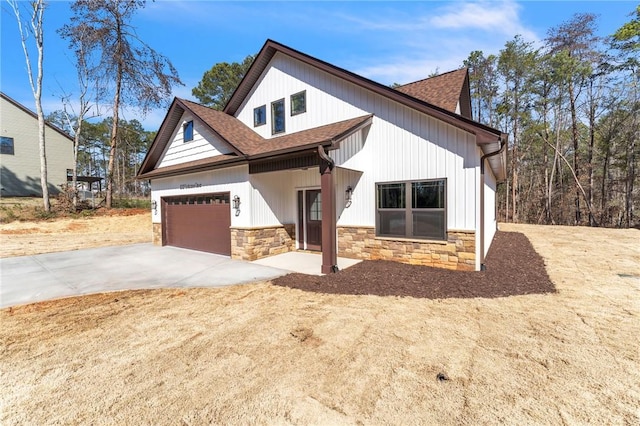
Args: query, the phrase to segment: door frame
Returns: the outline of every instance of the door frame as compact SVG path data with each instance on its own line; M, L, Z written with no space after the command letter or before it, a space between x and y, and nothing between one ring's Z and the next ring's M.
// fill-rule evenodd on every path
M296 211L297 211L296 218L296 246L298 250L311 250L321 252L323 248L317 249L311 249L308 247L307 228L306 224L307 222L307 191L318 191L321 195L321 190L320 186L311 186L309 187L300 187L295 189Z

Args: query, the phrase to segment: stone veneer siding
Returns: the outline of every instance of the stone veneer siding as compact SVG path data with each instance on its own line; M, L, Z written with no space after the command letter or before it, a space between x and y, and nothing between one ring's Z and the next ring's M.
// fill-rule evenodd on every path
M286 224L278 227L244 228L231 228L231 258L238 259L250 261L295 250L295 224Z
M160 223L153 223L152 226L152 242L154 245L161 246L163 245L162 236L162 224Z
M350 258L369 260L390 260L404 263L437 267L449 269L473 271L475 267L475 232L449 231L447 241L439 242L408 240L396 240L385 238L376 238L374 227L338 227L338 256Z

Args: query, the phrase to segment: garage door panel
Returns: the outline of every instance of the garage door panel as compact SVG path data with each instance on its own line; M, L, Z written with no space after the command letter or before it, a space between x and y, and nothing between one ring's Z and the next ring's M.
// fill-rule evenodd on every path
M164 199L164 224L165 240L167 245L227 255L231 253L231 241L230 234L231 216L228 192L223 194L209 194L202 196L175 197Z

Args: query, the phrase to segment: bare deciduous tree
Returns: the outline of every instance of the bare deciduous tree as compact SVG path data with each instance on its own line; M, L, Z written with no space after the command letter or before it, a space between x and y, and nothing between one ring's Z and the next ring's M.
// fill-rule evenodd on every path
M112 123L107 180L106 207L111 208L114 188L113 179L117 151L120 109L125 105L139 107L144 115L153 107L161 105L170 96L172 85L183 85L176 70L168 59L157 52L139 38L131 22L136 10L145 6L145 0L76 0L71 7L74 13L73 23L64 27L62 31L74 37L79 33L87 34L91 37L88 43L90 47L89 55L92 61L90 68L92 80L107 82L112 98Z
M42 95L43 66L44 52L44 35L43 22L44 12L46 5L44 0L35 0L28 3L22 2L15 0L7 0L16 17L26 64L28 77L34 98L38 122L38 131L40 166L40 180L41 184L44 209L48 213L51 209L47 173L47 165L45 131L45 119L41 101ZM31 36L33 38L37 51L35 77L31 57L29 51L28 41ZM24 19L21 12L21 5L27 5L24 10L28 11L29 16L28 20Z

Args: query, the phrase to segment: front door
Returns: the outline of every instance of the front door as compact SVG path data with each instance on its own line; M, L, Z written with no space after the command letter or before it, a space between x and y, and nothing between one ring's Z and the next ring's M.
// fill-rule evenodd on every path
M299 247L302 249L321 251L322 233L322 216L321 191L317 189L312 190L298 191L299 231Z

